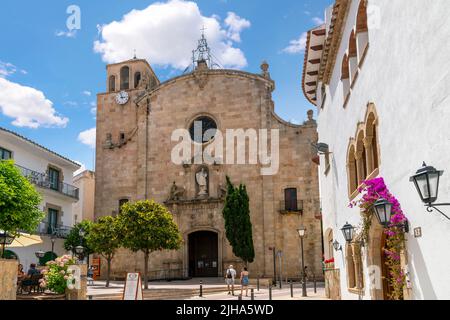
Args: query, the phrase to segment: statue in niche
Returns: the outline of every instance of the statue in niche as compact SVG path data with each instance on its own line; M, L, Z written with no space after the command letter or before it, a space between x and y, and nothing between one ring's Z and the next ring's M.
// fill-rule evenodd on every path
M168 201L178 201L183 199L185 194L185 189L182 187L178 187L174 181L173 184L170 190L170 193Z
M208 196L208 173L206 169L207 168L202 167L196 174L196 180L198 187L198 192L197 196L200 197L204 197Z

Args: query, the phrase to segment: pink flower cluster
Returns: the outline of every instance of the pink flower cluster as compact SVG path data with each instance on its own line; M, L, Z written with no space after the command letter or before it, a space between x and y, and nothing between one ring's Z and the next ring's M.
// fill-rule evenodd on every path
M363 206L371 205L380 198L384 198L392 204L392 210L393 214L391 218L391 227L393 227L401 225L407 221L407 219L402 210L399 202L389 191L385 183L383 178L376 178L371 180L367 180L363 182L363 186L358 189L359 193L365 193L360 200L351 202L349 206L352 208L356 206L364 207ZM393 231L388 230L387 236L394 236Z

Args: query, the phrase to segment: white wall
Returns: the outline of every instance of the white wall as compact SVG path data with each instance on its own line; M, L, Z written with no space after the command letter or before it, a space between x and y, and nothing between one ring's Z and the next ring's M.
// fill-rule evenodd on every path
M447 253L450 246L450 222L437 213L427 213L409 179L424 162L446 171L441 180L439 202L450 202L450 45L450 25L448 21L450 1L444 0L429 1L425 5L423 0L386 0L368 1L380 11L381 22L379 28L369 27L370 47L347 106L344 110L340 73L342 57L347 49L349 36L354 25L359 1L353 0L340 50L337 59L325 107L319 114L318 125L320 142L329 143L332 154L332 167L328 176L320 172L324 229L333 228L335 237L344 245L344 241L340 229L347 221L356 226L360 224L359 209L349 209L346 163L346 155L350 137L355 137L358 122L363 122L368 102L375 102L379 119L378 129L381 161L380 172L390 190L399 200L406 215L410 221L411 229L421 226L423 237L415 239L410 232L407 242L414 299L450 299L450 257ZM343 257L340 252L335 255L337 267L341 269L341 290L343 299L357 299L357 296L348 292ZM369 277L365 269L366 289ZM450 215L450 207L444 209ZM370 293L366 290L367 300ZM330 91L335 93L332 98Z

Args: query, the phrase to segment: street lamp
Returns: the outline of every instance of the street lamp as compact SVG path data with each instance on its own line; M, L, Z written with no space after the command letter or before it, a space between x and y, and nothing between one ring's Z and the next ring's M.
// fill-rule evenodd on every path
M85 249L83 246L78 246L76 247L75 248L75 252L78 257L78 258L80 262L84 259L84 254L83 256Z
M413 182L422 201L427 207L427 212L433 212L434 209L450 220L450 218L437 208L439 206L450 206L450 203L444 203L436 204L438 196L440 177L442 176L444 171L440 171L431 166L427 166L425 162L424 162L422 167L410 179L411 182Z
M301 241L301 246L302 266L302 297L306 297L307 296L306 285L305 273L304 258L304 252L303 239L305 235L306 231L306 228L302 226L298 229L297 230L298 233Z
M376 216L379 222L384 228L388 228L390 224L392 213L392 204L384 198L379 198L373 205Z
M343 232L344 238L347 243L351 243L353 240L354 234L354 230L355 228L347 222L343 227L341 230Z
M335 250L336 251L342 251L342 247L338 241L336 239L333 243L333 247Z
M5 256L5 249L6 245L11 245L15 238L14 236L10 234L5 231L1 231L0 229L0 241L2 244L2 257L4 260Z
M45 254L45 252L41 250L35 252L35 256L37 257L39 261L38 264L41 265L41 259L44 258Z

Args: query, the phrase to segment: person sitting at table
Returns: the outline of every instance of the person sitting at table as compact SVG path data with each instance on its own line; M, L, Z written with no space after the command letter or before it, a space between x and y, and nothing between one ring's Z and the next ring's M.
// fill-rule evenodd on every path
M31 278L32 276L36 274L40 274L40 272L37 268L36 270L36 264L32 263L30 266L30 268L27 273L27 278Z
M23 270L23 266L24 265L20 264L18 266L18 272L17 276L19 280L20 279L24 277L25 276L25 272Z

